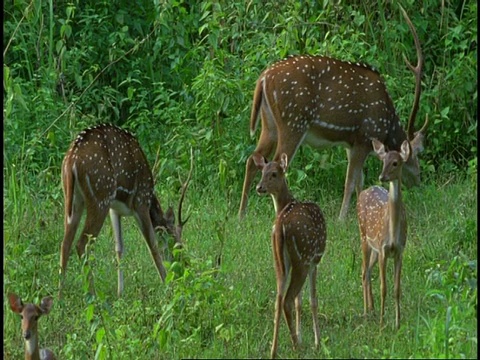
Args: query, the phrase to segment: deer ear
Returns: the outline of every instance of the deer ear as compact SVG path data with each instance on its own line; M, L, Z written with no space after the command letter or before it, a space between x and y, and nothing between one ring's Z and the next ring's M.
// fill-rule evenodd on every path
M413 139L412 139L410 143L412 150L413 154L416 156L421 152L424 150L423 142L424 138L424 136L423 132L419 131L420 132L416 132Z
M288 157L286 153L282 153L281 155L280 162L280 166L285 174L286 171L288 166Z
M266 164L267 163L263 155L262 155L258 153L251 154L255 164L259 170L262 170Z
M372 145L375 152L380 159L383 159L386 154L384 144L379 141L375 139L372 140Z
M410 146L407 139L402 143L401 148L400 156L402 157L402 158L405 163L408 159L410 155Z
M43 298L40 305L40 308L43 314L45 315L49 313L52 307L53 303L53 298L49 296Z
M23 304L21 299L18 295L11 293L8 296L11 310L16 313L21 313L23 309Z

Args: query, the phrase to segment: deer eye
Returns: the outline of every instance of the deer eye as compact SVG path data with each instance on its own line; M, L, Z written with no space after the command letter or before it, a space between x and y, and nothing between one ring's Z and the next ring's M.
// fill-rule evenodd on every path
M392 167L397 167L398 163L397 161L393 161L392 165L394 166Z
M274 172L271 174L273 178L276 178L277 177L277 173L275 172Z

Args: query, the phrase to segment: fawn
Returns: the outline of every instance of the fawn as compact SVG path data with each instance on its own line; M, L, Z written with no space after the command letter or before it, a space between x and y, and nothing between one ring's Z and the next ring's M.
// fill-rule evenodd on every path
M378 259L380 271L381 296L380 327L383 327L384 308L386 293L386 278L385 280L387 257L394 257L394 272L395 324L397 329L399 328L400 316L400 281L402 265L402 255L406 244L407 230L407 223L404 205L402 201L401 184L402 165L411 157L410 143L406 140L402 143L400 151L386 151L384 144L377 140L373 140L372 144L377 155L383 162L383 168L379 180L389 182L389 191L379 186L373 186L361 192L357 205L357 211L363 256L362 271L362 281L364 300L364 316L374 308L371 285L371 271Z
M55 360L55 356L51 350L47 349L39 349L38 338L38 331L37 326L39 317L43 315L47 315L50 311L53 304L53 297L44 297L41 301L40 305L36 305L32 303L28 303L24 304L19 296L11 292L8 296L11 310L21 316L22 322L22 335L25 341L25 360Z
M285 176L288 163L288 156L283 152L279 162L267 162L262 155L253 155L256 166L262 171L262 177L256 189L260 195L268 194L272 196L276 213L276 217L272 232L272 244L277 284L277 292L274 323L274 334L270 357L275 358L277 352L279 324L282 309L289 329L293 346L295 350L301 342L301 291L308 274L310 282L310 298L316 347L318 347L320 339L318 319L318 303L316 293L316 284L317 266L324 254L326 239L326 225L322 211L316 204L309 202L300 202L295 199L288 188ZM292 314L294 301L296 313L296 331L294 330ZM290 283L287 282L290 272Z

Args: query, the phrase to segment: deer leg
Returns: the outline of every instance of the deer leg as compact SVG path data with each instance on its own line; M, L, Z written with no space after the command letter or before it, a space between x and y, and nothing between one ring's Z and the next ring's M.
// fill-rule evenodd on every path
M278 138L278 142L274 157L273 156L273 161L279 161L281 156L283 153L287 154L288 159L288 163L291 164L297 151L299 146L303 143L307 131L307 127L305 125L304 128L299 128L297 132L290 134L287 139L280 137Z
M315 339L315 345L318 349L320 342L320 334L318 318L318 303L316 291L317 264L312 264L310 268L309 276L310 286L310 302L311 310L313 321L313 327Z
M378 258L379 256L379 274L380 278L381 296L380 320L380 326L381 330L383 328L384 312L385 304L385 300L387 292L386 283L386 267L387 259L384 254L382 250L381 249Z
M299 269L292 266L290 285L284 298L283 309L285 318L291 335L292 343L295 350L299 344L299 340L295 331L293 324L292 310L293 310L294 299L298 296L302 288L308 274L308 269L303 268Z
M371 283L371 270L369 264L370 256L372 251L366 239L362 239L362 252L363 256L362 263L362 286L363 290L364 308L364 316L366 316L372 305L369 298L369 290L371 286L370 281Z
M102 227L108 212L108 207L100 208L91 206L87 208L87 214L84 227L80 238L77 244L77 253L80 259L84 255L86 246L91 236L91 239L96 239Z
M122 260L124 246L123 241L121 227L121 219L119 214L114 210L110 208L110 216L114 235L115 241L115 247L117 262L118 270L117 268L118 278L117 294L119 298L123 291L124 286L124 282L123 273L121 266L121 258Z
M275 267L277 288L277 292L275 308L274 323L274 331L271 352L271 359L275 358L276 356L278 345L278 338L281 316L285 294L287 290L288 281L288 276L290 269L290 262L288 256L285 256L281 235L277 235L275 227L274 227L271 234L272 246Z
M80 259L85 253L85 249L89 239L95 240L97 237L102 227L108 212L108 207L99 208L99 207L89 206L91 207L87 207L87 213L84 227L81 235L76 247L77 249L77 253ZM95 294L94 288L93 277L91 272L89 272L89 291L91 294Z
M248 194L250 190L252 182L257 172L257 169L253 159L253 154L260 154L264 157L267 158L271 155L276 144L276 141L269 136L268 132L263 130L262 127L262 132L260 137L256 148L251 156L247 159L246 166L246 170L243 187L240 207L239 212L239 218L241 219L244 217L248 201Z
M357 194L357 198L363 187L363 166L366 158L371 150L367 145L363 146L358 146L358 145L346 150L348 161L347 172L345 181L343 201L339 217L340 221L346 218L352 194L355 188Z
M143 235L146 241L162 282L164 282L166 277L166 271L163 265L162 257L158 249L157 243L155 235L148 208L144 207L136 212L135 217L141 229Z
M295 306L296 326L296 332L298 344L302 344L301 329L301 318L302 298L302 290L301 288L298 294L295 299Z
M398 330L400 322L400 305L401 287L400 282L401 278L402 260L402 254L398 255L394 258L394 294L395 300L396 320L395 322L396 328Z
M278 346L278 338L280 322L284 296L286 291L287 279L288 273L283 275L277 274L277 292L275 308L274 323L274 331L271 352L271 357L272 359L276 357L277 350Z
M368 298L369 309L371 312L374 308L374 303L372 290L371 281L371 273L378 260L378 253L375 251L371 251L369 265L369 280L370 280L368 284L368 294L367 292Z
M71 253L71 249L75 235L78 229L83 212L84 208L84 202L78 201L73 203L73 210L71 216L67 213L66 209L64 224L64 236L61 247L60 267L59 293L58 297L61 298L62 296L62 291L64 283L66 270L68 261Z

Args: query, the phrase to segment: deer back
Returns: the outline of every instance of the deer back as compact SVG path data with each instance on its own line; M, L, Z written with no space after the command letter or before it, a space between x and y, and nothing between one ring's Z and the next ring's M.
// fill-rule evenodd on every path
M372 138L377 138L387 145L396 148L407 138L402 128L391 99L380 75L374 68L364 64L347 62L321 56L294 56L276 63L263 72L257 83L257 90L263 99L262 108L268 121L274 121L277 131L286 134L293 132L306 133L305 143L318 147L344 143L350 147L357 143L370 142ZM252 112L252 123L251 130L255 130L258 114L258 110Z
M73 142L65 157L62 168L62 176L64 181L72 187L78 187L85 200L87 206L91 204L102 207L110 207L115 200L127 206L116 210L125 215L130 215L131 210L135 211L138 207L146 204L150 207L156 198L153 191L154 185L152 174L145 155L136 138L126 131L115 126L106 124L93 127L81 132ZM75 180L65 181L69 177ZM65 191L74 191L73 188ZM66 199L72 199L68 195Z
M378 251L383 247L387 253L395 247L404 247L406 242L406 216L404 204L400 201L398 205L399 219L394 234L390 231L392 212L392 208L389 204L389 197L392 196L385 188L378 186L373 186L360 193L357 205L357 209L359 225L362 238L366 240L372 248Z
M292 264L299 263L303 264L310 263L318 264L325 250L326 234L326 226L323 214L319 206L314 203L308 202L299 202L295 200L286 205L278 215L275 222L275 230L277 233L277 238L281 237L284 243L283 246L288 252Z

